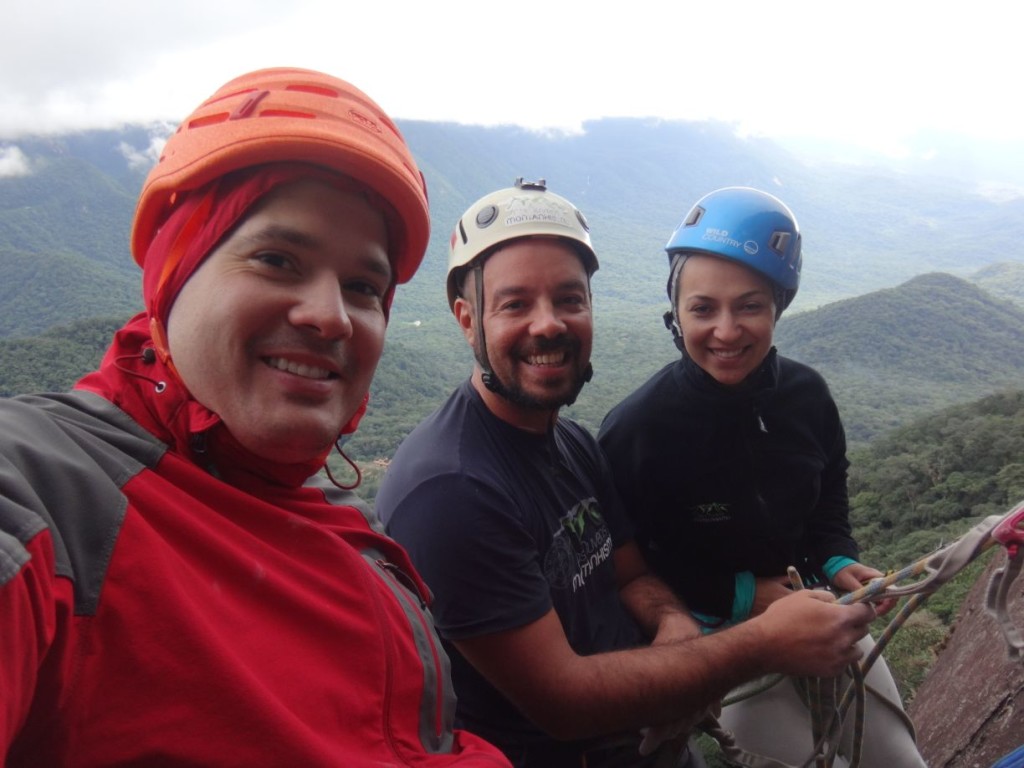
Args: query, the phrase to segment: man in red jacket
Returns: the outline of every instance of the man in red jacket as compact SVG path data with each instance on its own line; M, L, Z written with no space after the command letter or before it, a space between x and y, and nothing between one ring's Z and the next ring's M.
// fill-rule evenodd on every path
M0 404L0 762L8 766L123 765L508 766L490 744L452 728L454 703L447 664L426 609L427 592L403 550L383 534L365 505L346 488L312 480L341 436L356 429L381 352L394 287L412 278L428 245L429 219L424 181L399 132L374 102L345 81L307 70L277 69L252 72L226 84L182 123L144 184L133 224L132 253L143 270L144 310L118 332L99 370L84 377L69 394L11 398Z

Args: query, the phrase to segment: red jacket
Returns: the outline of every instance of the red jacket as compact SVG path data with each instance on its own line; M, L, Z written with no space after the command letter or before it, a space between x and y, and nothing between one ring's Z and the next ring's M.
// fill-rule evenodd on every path
M332 487L299 486L319 466L282 467L258 461L230 440L217 418L179 390L160 362L140 353L148 338L138 319L119 333L99 372L89 375L68 395L18 397L0 402L0 757L13 766L197 765L208 766L509 766L497 750L470 734L451 730L454 702L445 658L424 601L427 591L404 553L357 498Z

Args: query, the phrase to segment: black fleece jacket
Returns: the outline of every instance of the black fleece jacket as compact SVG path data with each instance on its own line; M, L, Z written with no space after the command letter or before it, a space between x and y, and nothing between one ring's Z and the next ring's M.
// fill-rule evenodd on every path
M637 539L655 572L674 588L692 609L727 619L731 617L737 572L748 571L759 577L785 574L787 565L797 566L806 581L822 577L823 564L833 556L859 558L848 520L846 438L835 403L823 378L809 366L777 355L773 348L760 368L738 387L723 387L686 356L662 369L607 414L598 437L610 461L615 483L636 526Z

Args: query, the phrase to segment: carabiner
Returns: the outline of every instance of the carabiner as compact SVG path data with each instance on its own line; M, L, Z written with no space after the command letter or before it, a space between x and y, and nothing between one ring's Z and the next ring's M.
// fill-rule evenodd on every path
M1007 549L1008 556L1015 557L1020 546L1024 544L1024 502L1021 503L1004 517L993 530L991 534L992 538Z

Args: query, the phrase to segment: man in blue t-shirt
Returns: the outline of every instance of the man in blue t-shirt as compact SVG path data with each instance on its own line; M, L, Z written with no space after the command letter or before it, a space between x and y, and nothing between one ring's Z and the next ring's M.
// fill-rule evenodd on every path
M471 378L407 437L393 459L375 502L389 533L405 546L434 595L432 611L451 656L458 724L493 741L520 767L560 766L700 766L703 761L676 734L683 734L734 686L772 671L810 675L835 675L859 655L854 646L875 614L870 606L836 606L831 597L809 591L783 599L760 617L708 639L670 589L646 570L603 455L591 433L557 414L562 406L572 403L591 374L592 321L590 279L598 266L585 218L569 201L546 190L544 183L521 181L480 199L459 220L452 235L447 287L450 306L477 360Z

